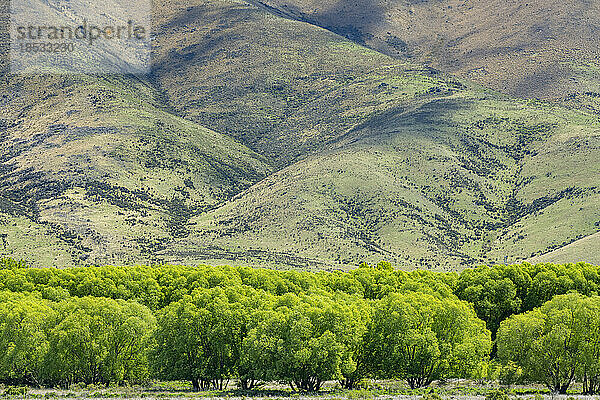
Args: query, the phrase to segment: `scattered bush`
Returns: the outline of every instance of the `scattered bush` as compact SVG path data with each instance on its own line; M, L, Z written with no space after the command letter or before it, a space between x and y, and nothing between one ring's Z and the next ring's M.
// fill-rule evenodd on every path
M349 400L370 400L374 399L375 396L373 392L369 390L365 389L362 389L358 390L349 390L346 395Z
M434 392L424 394L421 398L421 400L443 400L443 399L438 393Z
M10 386L6 388L4 392L4 396L12 396L10 397L19 396L23 396L27 395L28 391L28 387L18 386Z
M485 400L510 400L510 396L504 391L495 389L497 390L490 391L485 397Z

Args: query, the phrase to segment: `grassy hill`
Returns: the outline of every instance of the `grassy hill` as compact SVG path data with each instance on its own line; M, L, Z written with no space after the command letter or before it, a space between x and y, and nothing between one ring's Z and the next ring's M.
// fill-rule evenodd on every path
M360 1L338 0L254 0L264 7L297 19L311 22L392 56L411 59L476 82L514 96L552 100L572 107L600 111L598 70L600 66L598 32L600 20L600 4L592 1L568 0L533 0L525 2L501 0L376 0Z
M600 119L595 115L533 100L518 100L407 60L400 60L362 46L339 35L256 4L221 0L172 0L155 4L155 39L152 76L26 77L2 75L0 177L0 232L8 234L4 254L32 259L39 264L69 265L95 263L174 262L259 263L308 268L332 268L385 259L404 267L455 269L474 264L523 260L538 256L547 260L600 262L600 254L582 250L595 247L587 240L600 231L599 176Z
M171 114L161 103L161 94L148 83L132 77L20 76L6 75L2 81L6 91L0 107L0 124L4 129L0 154L2 178L0 182L0 207L4 227L17 224L16 229L8 229L8 251L35 260L48 261L45 247L61 247L61 255L56 257L56 264L83 263L132 262L155 259L154 253L170 239L185 234L187 218L215 207L227 198L266 176L272 170L263 158L230 138ZM32 242L20 231L22 226L32 225L38 238ZM63 254L67 248L70 258Z
M595 233L578 240L565 246L559 248L551 252L538 256L532 258L528 261L532 263L543 262L551 262L558 263L562 260L572 260L576 258L582 259L599 260L600 238L600 233Z

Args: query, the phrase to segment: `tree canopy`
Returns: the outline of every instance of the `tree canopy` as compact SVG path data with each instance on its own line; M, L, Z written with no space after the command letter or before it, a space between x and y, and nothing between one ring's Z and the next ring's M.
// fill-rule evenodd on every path
M599 268L588 264L484 266L457 273L394 270L390 264L364 265L349 271L317 272L203 265L193 267L170 265L121 267L111 266L63 269L27 267L26 263L0 258L0 384L69 385L75 382L94 383L142 382L150 378L189 380L195 389L225 388L234 379L242 389L252 389L270 381L284 382L295 390L319 390L326 380L338 380L345 388L354 388L365 377L403 379L412 387L425 386L438 379L479 377L500 361L502 380L524 379L544 383L552 390L563 392L575 381L582 381L586 394L600 391L600 331ZM497 358L489 364L493 342L498 347Z

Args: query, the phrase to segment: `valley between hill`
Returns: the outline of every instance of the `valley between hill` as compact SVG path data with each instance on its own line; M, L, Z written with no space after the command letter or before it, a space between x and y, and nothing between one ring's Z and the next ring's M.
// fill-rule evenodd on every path
M600 120L591 107L566 108L554 103L511 97L420 64L414 60L394 58L312 24L241 1L170 0L155 4L155 43L151 76L16 76L3 72L0 78L0 142L0 231L8 235L3 254L30 260L35 265L75 265L148 262L259 264L307 268L346 268L364 261L373 263L383 259L403 268L460 269L478 264L535 259L600 263L600 187Z

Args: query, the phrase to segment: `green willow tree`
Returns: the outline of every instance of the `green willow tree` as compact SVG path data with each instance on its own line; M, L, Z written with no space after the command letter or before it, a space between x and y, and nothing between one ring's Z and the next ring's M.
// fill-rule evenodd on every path
M247 370L253 380L286 382L293 390L318 391L325 380L339 379L346 387L353 387L364 375L366 371L361 359L362 355L362 340L365 329L365 322L369 317L371 311L362 299L341 293L333 294L323 292L297 296L290 293L278 298L272 309L258 315L244 342L245 365L250 366Z
M391 294L383 298L375 307L372 322L369 326L366 338L366 353L369 354L368 365L377 377L403 379L413 388L427 386L437 379L452 377L468 377L487 359L491 348L490 332L486 328L484 322L478 319L469 305L455 298L438 298L426 293L408 292L401 294Z
M0 292L0 381L7 384L23 384L40 385L44 380L44 361L49 348L48 332L50 327L50 321L55 318L55 312L52 308L50 302L46 301L35 295L27 295L9 292Z
M136 302L102 298L84 297L65 300L56 305L57 319L48 336L50 351L47 352L45 367L46 382L66 386L76 382L95 383L105 383L140 382L149 378L148 361L148 349L151 345L156 324L156 320L148 308Z
M582 326L581 328L584 333L584 338L581 351L582 361L582 367L578 372L578 376L583 385L583 394L594 395L600 393L600 296L594 296L584 300L585 306L580 308L578 316Z
M192 383L194 390L213 388L222 389L226 387L229 380L236 376L242 343L247 330L247 319L249 312L237 294L243 290L236 287L222 288L218 287L211 289L198 289L190 296L184 296L182 300L171 304L159 312L156 349L153 356L154 367L160 377L167 379L181 379L188 380Z
M492 333L494 339L501 322L508 317L521 311L523 304L523 300L531 283L531 278L523 266L498 266L492 267L482 266L475 269L466 270L461 273L457 283L456 293L459 298L473 303L476 312L479 318L485 321L488 328Z
M505 362L514 362L522 368L526 379L545 384L551 391L564 394L578 377L584 384L586 393L595 393L598 389L600 330L600 297L586 297L574 292L564 295L556 296L538 308L526 313L513 316L502 323L498 332L498 357Z

